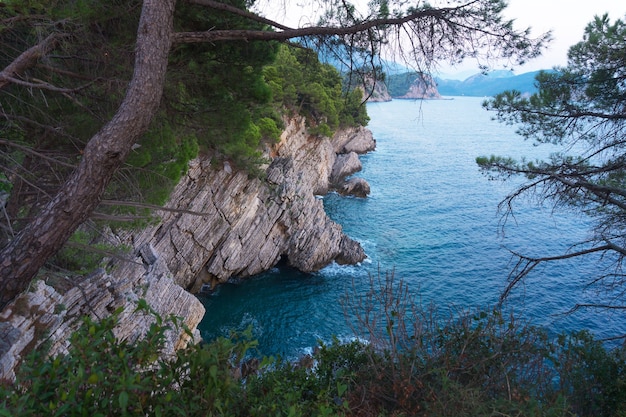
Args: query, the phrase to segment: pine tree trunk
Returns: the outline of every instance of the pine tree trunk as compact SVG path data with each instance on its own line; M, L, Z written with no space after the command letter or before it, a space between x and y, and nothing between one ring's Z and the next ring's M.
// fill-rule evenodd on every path
M175 0L144 0L137 36L134 73L124 100L114 117L89 141L84 151L82 160L76 170L52 200L43 209L0 253L0 309L16 296L27 288L32 279L50 256L58 251L80 224L84 222L97 206L114 173L125 160L132 146L147 129L158 108L162 94L173 30L173 19Z

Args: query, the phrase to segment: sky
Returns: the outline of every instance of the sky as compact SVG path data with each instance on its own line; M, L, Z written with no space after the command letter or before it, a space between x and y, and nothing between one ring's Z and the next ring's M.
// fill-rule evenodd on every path
M552 31L553 40L540 58L533 59L523 66L511 68L516 74L520 74L541 69L549 69L555 66L564 66L567 62L567 51L569 47L581 41L586 25L593 20L593 16L608 13L612 21L618 18L624 19L626 12L626 0L509 0L509 6L504 13L505 17L515 20L514 28L521 29L532 27L531 36L538 36L547 31ZM295 0L260 0L262 13L276 20L285 22L292 26L296 26L300 23L308 21L310 15L314 13L315 1ZM468 61L458 67L454 68L442 66L442 72L456 78L463 78L479 71L477 62ZM354 0L355 3L362 2L366 4L366 0ZM438 0L430 0L434 4ZM281 6L277 6L277 2L281 2Z
M532 61L520 68L515 69L516 74L541 69L549 69L556 65L563 66L567 63L567 51L569 47L581 41L585 28L595 15L601 15L607 12L612 22L619 18L623 19L626 13L626 1L622 0L509 0L509 6L505 12L505 16L516 20L515 27L519 28L532 27L532 34L538 35L552 29L553 40L543 56Z

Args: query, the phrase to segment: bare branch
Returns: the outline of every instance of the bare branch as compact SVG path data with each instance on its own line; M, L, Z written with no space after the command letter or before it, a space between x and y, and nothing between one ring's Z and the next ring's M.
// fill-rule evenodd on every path
M15 76L19 76L21 74L27 69L35 65L39 58L43 56L55 47L57 42L63 37L68 36L60 33L52 33L40 43L30 48L17 57L13 62L0 72L0 90L10 83L11 83Z
M189 3L199 5L206 6L212 9L226 11L233 14L248 18L248 19L274 27L283 30L291 30L291 28L283 25L279 23L263 17L251 12L240 9L227 4L211 0L188 0Z
M73 88L65 88L57 87L49 83L39 80L35 79L36 82L31 82L23 81L13 77L5 77L5 81L15 84L31 88L41 89L68 94L72 94L88 87L93 84L94 81L92 81L79 87Z
M294 38L312 36L340 36L363 32L376 27L385 26L401 26L411 21L428 17L443 21L447 21L450 14L459 8L442 8L440 9L425 9L417 11L400 18L381 18L369 20L349 26L343 27L326 27L322 26L293 29L288 29L278 32L274 32L259 30L212 30L201 32L183 32L175 33L173 39L173 43L196 43L222 41L237 40L254 41L252 40L277 41L285 41Z
M591 308L609 310L626 310L626 306L621 305L603 304L587 303L589 304L576 304L576 306L569 310L567 314L572 313L582 308ZM626 337L626 335L624 336L621 337Z
M163 211L170 212L188 214L198 216L209 216L215 213L210 213L193 211L181 209L177 209L156 205L145 203L124 201L114 200L103 200L99 203L102 204L112 206L126 206L131 207L146 208L159 211Z
M64 166L70 168L76 168L76 165L67 163L54 158L48 156L42 153L37 151L30 147L18 144L14 142L0 139L0 145L8 146L36 156L47 161Z
M623 248L622 248L610 242L604 245L580 251L549 257L544 257L536 258L530 257L511 251L511 253L519 259L517 263L509 275L509 282L500 296L499 301L501 305L506 299L510 293L535 267L541 263L563 260L586 255L593 253L616 250L620 253L626 253Z

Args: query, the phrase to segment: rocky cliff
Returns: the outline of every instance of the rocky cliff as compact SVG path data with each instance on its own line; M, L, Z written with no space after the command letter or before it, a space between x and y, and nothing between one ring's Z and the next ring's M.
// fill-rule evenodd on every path
M370 77L365 80L361 89L363 92L363 96L366 101L371 102L387 102L393 99L388 91L387 87L383 81L374 81L374 79Z
M246 173L233 169L227 162L216 167L208 157L201 157L191 162L188 172L175 189L168 203L160 213L161 221L139 232L111 234L111 238L132 248L126 260L112 260L107 273L103 270L82 279L46 277L34 283L30 291L24 293L0 313L0 378L11 378L24 353L33 349L45 338L51 347L51 355L67 350L67 338L77 327L82 316L104 317L119 307L126 307L116 332L120 338L137 338L145 332L151 322L133 312L136 301L143 297L163 317L173 314L183 318L189 329L195 329L204 314L204 308L192 293L199 291L203 285L216 285L234 277L246 277L268 269L281 260L303 271L314 271L334 261L341 263L356 263L366 258L361 246L343 233L341 227L326 216L321 200L315 197L332 189L365 195L363 180L357 180L362 188L355 190L345 178L360 168L357 155L374 149L375 143L369 130L355 128L339 132L333 139L308 135L303 118L288 119L280 142L270 150L271 161L266 171L266 179L249 178ZM188 341L183 334L172 332L167 346L170 352Z
M437 99L441 98L437 88L437 85L434 79L429 75L421 73L423 74L418 74L412 82L407 93L397 98L404 99Z
M357 144L357 150L364 152L372 147L373 141L368 130L353 129L338 135L333 139L308 135L302 118L289 120L280 142L272 150L272 161L266 171L266 180L250 179L245 172L233 170L227 163L215 169L208 158L193 161L187 174L175 190L168 207L171 211L163 213L161 223L144 231L127 242L134 247L149 245L165 260L178 284L192 292L196 292L205 284L215 285L234 277L247 277L269 269L282 259L295 268L307 272L317 270L333 261L340 263L354 263L362 261L365 255L359 244L343 234L341 227L326 216L322 201L314 196L327 193L332 187L331 175L338 158L337 153L354 152L353 145ZM357 143L362 137L369 138L365 147Z

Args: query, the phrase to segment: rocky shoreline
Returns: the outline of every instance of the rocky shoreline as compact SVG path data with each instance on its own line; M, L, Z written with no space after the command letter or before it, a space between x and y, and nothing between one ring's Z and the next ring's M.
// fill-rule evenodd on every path
M116 332L119 338L129 339L140 337L149 327L150 321L134 312L137 300L144 299L163 317L174 315L180 317L188 328L194 330L204 315L204 308L194 295L204 286L215 286L234 277L243 278L268 270L281 261L305 272L315 271L334 261L341 264L355 264L366 258L360 244L344 234L341 227L326 216L322 201L315 197L332 191L364 197L369 193L369 185L361 178L345 179L362 168L357 155L374 150L376 145L370 131L364 128L352 128L338 132L332 139L308 134L304 118L286 119L286 127L279 143L267 151L272 160L266 171L266 179L250 178L245 172L234 170L227 162L216 168L208 155L191 161L187 173L175 189L163 211L158 212L162 221L135 233L109 234L114 243L132 248L126 260L112 260L108 268L78 280L74 278L45 277L34 282L31 288L0 312L0 378L11 379L24 354L46 341L53 355L67 351L69 335L79 327L81 317L89 315L96 319L105 317L120 307L125 308ZM171 331L167 345L170 352L186 344L189 338L183 332Z

